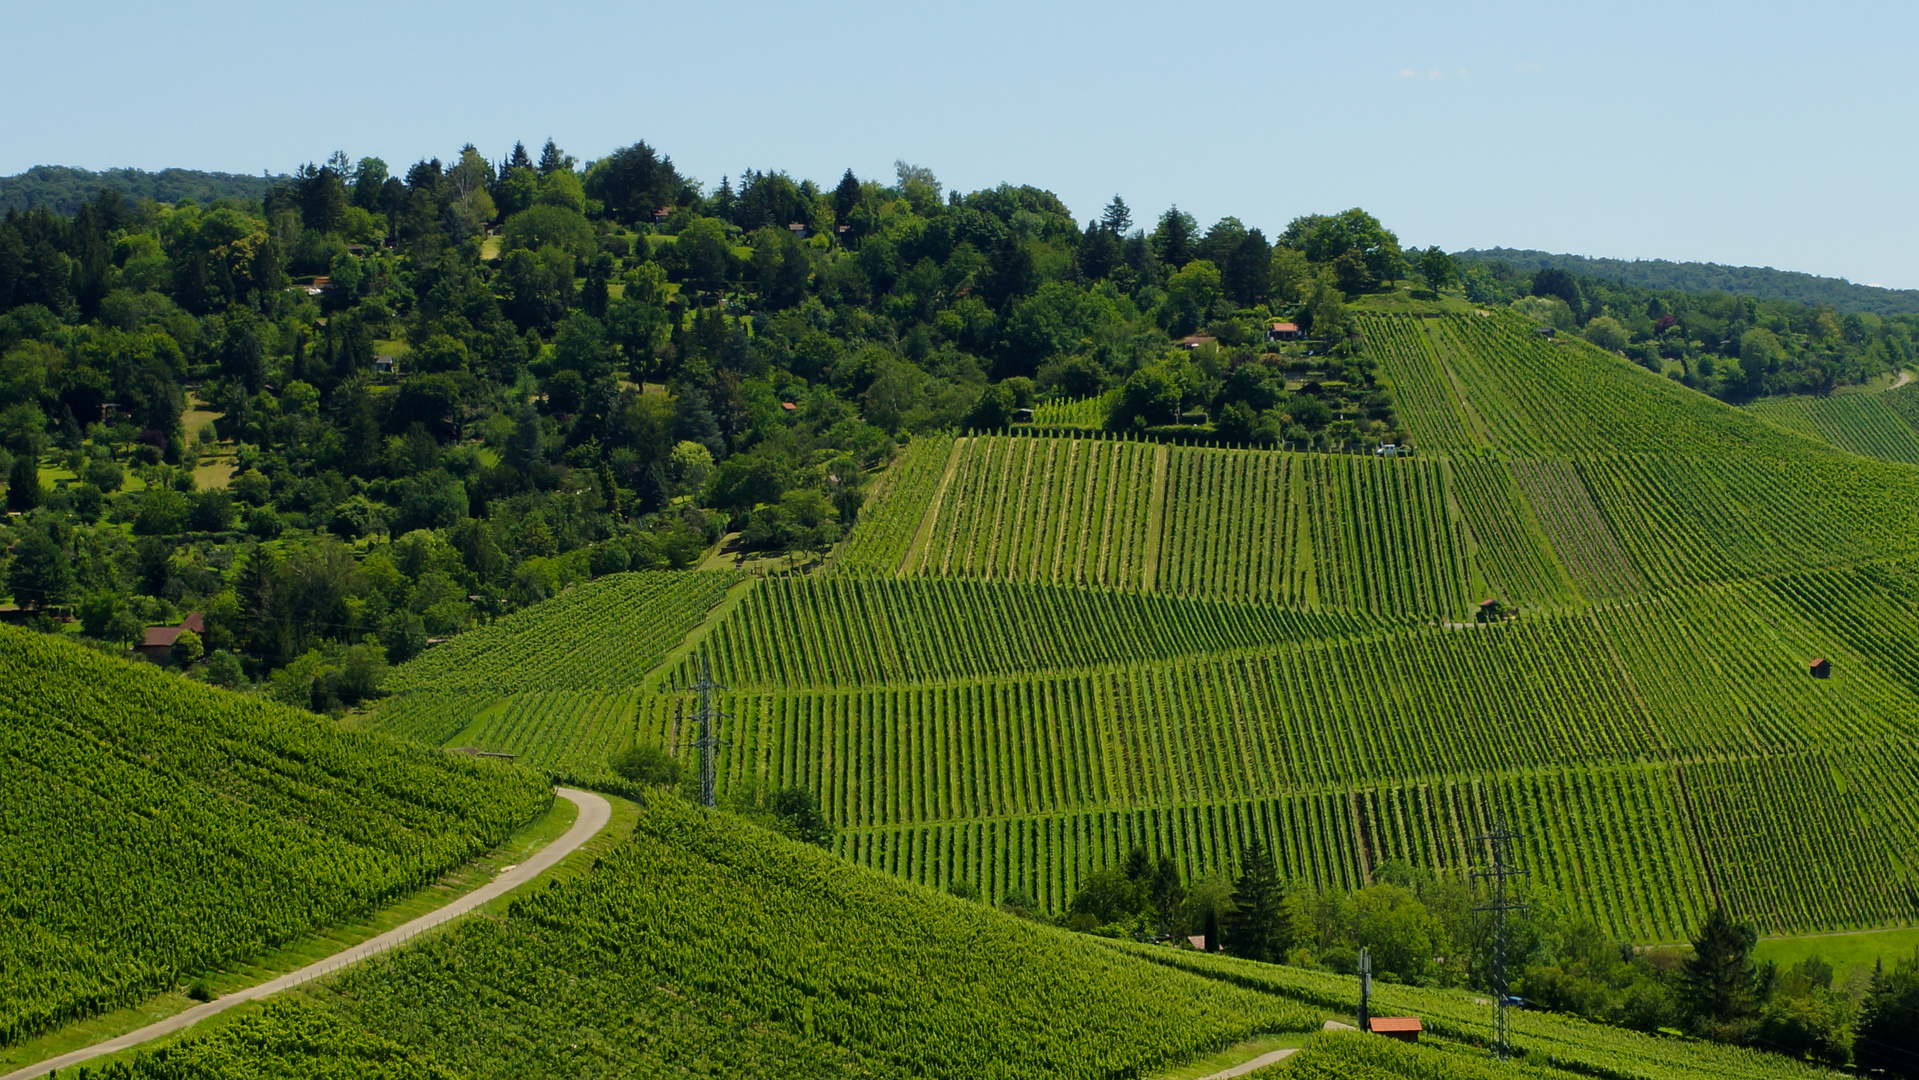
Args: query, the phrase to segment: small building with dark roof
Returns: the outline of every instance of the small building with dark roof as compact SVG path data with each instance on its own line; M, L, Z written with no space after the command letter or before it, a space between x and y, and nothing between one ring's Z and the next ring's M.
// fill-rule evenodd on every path
M140 643L133 647L133 652L153 662L164 663L170 660L172 648L181 634L190 631L198 635L204 635L204 615L196 612L188 615L176 626L148 626Z

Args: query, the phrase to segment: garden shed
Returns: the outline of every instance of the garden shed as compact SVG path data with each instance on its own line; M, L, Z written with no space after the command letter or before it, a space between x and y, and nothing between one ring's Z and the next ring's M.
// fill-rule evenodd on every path
M1825 658L1816 658L1809 663L1809 672L1814 679L1829 679L1831 675L1831 665L1829 660Z
M1420 1019L1416 1017L1375 1017L1370 1020L1370 1029L1373 1033L1411 1043L1416 1043L1422 1028Z

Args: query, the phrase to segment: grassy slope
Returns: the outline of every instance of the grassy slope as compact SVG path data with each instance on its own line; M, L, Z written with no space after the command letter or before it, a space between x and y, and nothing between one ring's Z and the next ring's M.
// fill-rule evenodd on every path
M0 849L9 906L0 915L0 1038L5 1041L136 1001L224 963L351 917L420 886L492 845L545 808L551 793L527 770L450 759L387 739L344 732L325 719L192 683L153 667L124 661L36 634L0 627L0 681L9 691L0 706L0 799L9 809Z

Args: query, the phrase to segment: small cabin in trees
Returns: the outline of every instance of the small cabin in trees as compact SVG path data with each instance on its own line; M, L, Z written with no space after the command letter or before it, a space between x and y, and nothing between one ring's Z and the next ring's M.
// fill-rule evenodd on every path
M1540 327L1535 330L1536 334L1544 338L1556 338L1556 329L1552 327Z
M377 375L390 375L394 373L396 364L395 357L385 354L380 354L375 357L373 365Z
M1816 679L1831 679L1831 665L1829 660L1825 658L1816 658L1809 663L1809 674Z
M790 223L787 227L789 231L796 237L800 239L806 239L810 234L808 226L804 223Z
M1492 622L1497 621L1504 617L1505 611L1503 606L1499 600L1491 598L1480 601L1476 614L1477 622Z
M1372 1033L1411 1043L1417 1043L1422 1027L1420 1019L1416 1017L1375 1017L1370 1020L1369 1028Z
M1272 322L1266 334L1266 340L1270 342L1284 342L1301 340L1302 335L1300 329L1294 322Z
M136 654L155 663L165 663L170 660L173 647L182 633L190 631L197 635L205 635L203 613L195 612L190 614L176 626L148 626L140 643L132 648Z
M672 213L673 207L660 207L653 210L652 219L654 224L662 224L668 220Z

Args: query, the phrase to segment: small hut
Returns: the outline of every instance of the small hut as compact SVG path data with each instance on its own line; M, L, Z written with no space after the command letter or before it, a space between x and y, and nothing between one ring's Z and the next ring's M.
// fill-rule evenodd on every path
M1373 1017L1370 1022L1370 1032L1410 1043L1417 1043L1422 1027L1420 1019L1416 1017Z
M1829 660L1825 658L1816 658L1809 663L1809 674L1816 679L1831 679L1831 665Z

